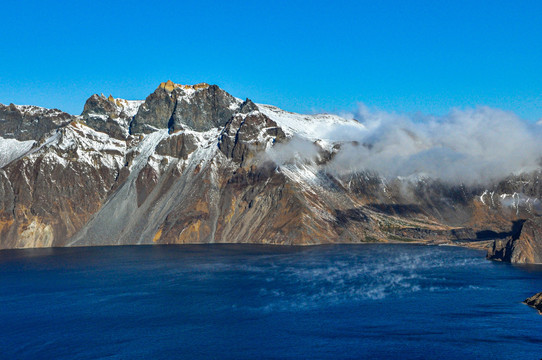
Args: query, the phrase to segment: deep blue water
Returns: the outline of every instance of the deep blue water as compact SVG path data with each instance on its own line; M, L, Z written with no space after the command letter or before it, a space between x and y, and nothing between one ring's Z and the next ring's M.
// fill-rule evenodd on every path
M143 246L0 251L0 359L308 359L542 359L542 316L520 302L542 289L542 267L521 267L486 261L483 252L461 248L406 245L354 245L303 247L275 247L240 245L204 245L200 246Z

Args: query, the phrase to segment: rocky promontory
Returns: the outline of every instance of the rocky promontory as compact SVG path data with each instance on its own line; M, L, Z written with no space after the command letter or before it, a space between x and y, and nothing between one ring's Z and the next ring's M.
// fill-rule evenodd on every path
M493 260L504 261L514 263L542 263L542 217L534 217L520 222L518 231L505 239L495 241L493 245L488 251L487 258Z
M523 303L537 310L542 316L542 292L540 292L530 297L523 301Z

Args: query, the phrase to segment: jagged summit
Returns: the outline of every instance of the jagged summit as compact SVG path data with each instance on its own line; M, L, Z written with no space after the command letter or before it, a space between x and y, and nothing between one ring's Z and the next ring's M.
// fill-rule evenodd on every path
M189 128L198 131L205 131L225 125L239 109L242 102L217 86L204 83L193 85L178 85L169 80L162 84L151 94L146 99L135 116L131 126L130 132L134 134L141 133L150 133L160 129L169 129L170 133L185 128Z
M106 132L117 138L126 138L131 134L147 134L162 129L168 129L170 133L186 128L198 131L203 131L222 126L238 111L242 102L215 85L204 83L192 85L180 85L169 80L161 83L145 100L127 100L101 94L92 95L86 102L81 116L88 125L96 130Z
M171 92L175 89L178 88L184 90L199 90L208 88L210 85L206 83L200 83L193 85L187 85L177 84L171 81L172 80L168 80L165 82L160 83L159 88L165 89L166 91Z
M237 113L246 113L257 111L279 124L284 132L289 135L295 134L331 147L334 141L345 140L334 138L338 128L348 126L357 131L362 131L366 128L356 120L346 119L334 114L323 114L307 115L288 112L271 105L256 104L248 99L244 101L233 96L216 85L201 83L193 85L182 85L169 80L161 83L144 101L131 101L102 95L94 95L87 101L82 115L90 126L101 131L112 131L116 128L116 137L125 137L131 134L147 134L162 129L167 129L171 133L184 129L190 129L198 131L207 131L213 128L222 128Z
M136 114L139 107L144 101L142 100L128 100L121 98L115 98L110 94L107 98L102 92L100 95L96 94L92 95L87 101L82 114L87 113L91 111L100 112L106 111L106 113L109 108L109 111L115 111L118 113L124 111L126 115L132 117ZM103 106L107 106L102 103L102 109L92 108L92 101L97 102L102 100L106 100L115 107L103 108Z
M102 94L93 94L86 102L81 116L87 125L96 130L107 133L116 138L125 139L129 136L129 129L131 121L137 112L143 101L137 100L127 100L119 98L115 98L110 94L107 98Z

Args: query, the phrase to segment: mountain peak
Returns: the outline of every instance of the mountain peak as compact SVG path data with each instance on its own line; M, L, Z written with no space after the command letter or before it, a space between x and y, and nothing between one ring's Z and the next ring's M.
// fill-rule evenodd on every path
M102 94L94 94L85 103L83 111L81 115L87 125L95 130L106 133L116 138L125 139L129 133L128 129L130 120L134 117L143 101L137 100L127 100L120 98L114 98L111 94L107 97Z
M197 131L207 131L213 128L224 126L239 109L242 102L215 85L210 85L206 83L201 83L193 85L180 85L169 80L161 83L157 89L147 97L144 103L131 124L131 133L147 133L166 128L172 133L182 128L187 128Z

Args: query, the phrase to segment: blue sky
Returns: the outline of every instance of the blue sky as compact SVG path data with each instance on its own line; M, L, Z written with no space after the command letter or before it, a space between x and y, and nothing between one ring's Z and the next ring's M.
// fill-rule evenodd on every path
M55 107L73 113L81 113L85 101L92 93L102 93L129 99L143 99L165 80L188 84L202 82L215 83L236 96L279 106L287 110L301 112L354 110L359 102L387 111L441 115L453 107L469 107L485 105L511 111L528 120L542 119L542 1L306 1L225 1L153 2L75 1L67 2L21 1L3 2L3 19L0 23L0 102Z

